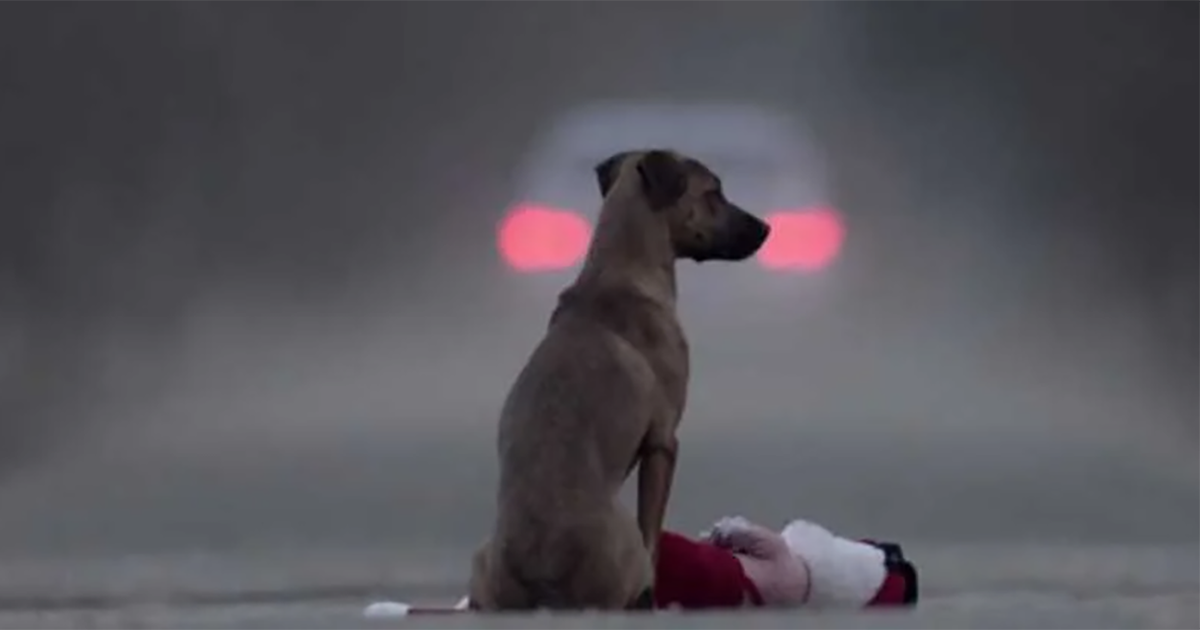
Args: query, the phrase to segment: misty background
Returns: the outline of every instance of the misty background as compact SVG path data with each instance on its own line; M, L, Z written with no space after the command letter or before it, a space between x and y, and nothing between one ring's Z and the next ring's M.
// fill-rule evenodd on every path
M730 304L690 328L694 376L669 524L691 532L729 512L773 523L802 514L853 534L936 541L1195 542L1200 532L1198 456L1198 53L1194 3L27 3L0 8L0 555L93 554L299 546L390 545L398 562L428 545L465 550L485 535L492 508L494 422L504 392L546 325L554 293L527 292L529 279L505 271L494 250L494 227L513 195L514 170L532 138L564 111L597 100L748 100L786 111L804 123L828 157L835 203L849 223L845 255L793 313L768 304Z

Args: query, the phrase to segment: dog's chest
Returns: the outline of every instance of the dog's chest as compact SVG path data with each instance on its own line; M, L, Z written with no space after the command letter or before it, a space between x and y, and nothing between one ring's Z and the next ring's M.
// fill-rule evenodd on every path
M663 398L662 402L666 408L663 412L676 422L682 414L687 396L687 388L689 372L689 350L686 338L677 320L672 318L667 326L665 321L659 330L647 331L646 346L640 346L635 342L631 342L639 349L654 371Z

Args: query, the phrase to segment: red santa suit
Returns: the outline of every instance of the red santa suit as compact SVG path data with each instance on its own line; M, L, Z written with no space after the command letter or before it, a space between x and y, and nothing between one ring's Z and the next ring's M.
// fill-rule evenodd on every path
M664 533L660 542L655 589L656 605L661 608L699 609L750 606L790 607L801 606L862 607L914 605L917 599L917 573L898 545L840 538L819 525L803 520L792 521L779 534L738 517L719 520L710 532L696 540L671 532Z
M720 519L710 530L696 539L665 531L660 539L655 588L656 608L707 609L749 607L877 607L914 605L918 597L917 573L898 545L838 537L820 525L802 520L791 521L779 534L740 517ZM470 602L464 597L454 608L466 611ZM381 602L372 606L391 604L402 608L407 615L410 607L392 602Z

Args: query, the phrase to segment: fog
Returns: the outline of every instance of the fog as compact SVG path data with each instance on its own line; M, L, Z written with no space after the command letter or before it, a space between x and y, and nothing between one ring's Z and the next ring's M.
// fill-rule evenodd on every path
M847 247L834 269L761 300L698 300L722 287L689 268L681 287L681 314L691 334L693 373L672 522L690 528L731 510L771 521L806 513L842 526L937 540L1026 539L1195 540L1198 533L1198 164L1197 4L1148 3L654 3L102 3L10 3L0 12L0 503L0 548L5 554L272 544L288 541L469 544L483 534L491 505L494 423L505 389L544 329L554 287L504 270L493 245L495 223L515 195L515 169L534 136L570 108L598 100L749 101L784 111L805 125L828 158L832 200L849 222Z

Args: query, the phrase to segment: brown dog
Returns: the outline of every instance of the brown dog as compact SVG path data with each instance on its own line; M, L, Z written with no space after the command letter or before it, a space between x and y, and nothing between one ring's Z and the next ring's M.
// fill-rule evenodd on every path
M654 563L672 483L677 452L676 431L684 409L689 369L688 346L676 314L676 259L742 261L758 251L769 233L767 224L725 199L718 177L698 161L669 151L651 150L617 154L597 166L596 173L604 202L584 266L576 281L561 294L545 336L512 387L501 412L498 442L500 465L497 518L490 539L475 553L469 591L471 607L488 610L652 608ZM637 521L618 503L618 492L634 467L639 465Z

